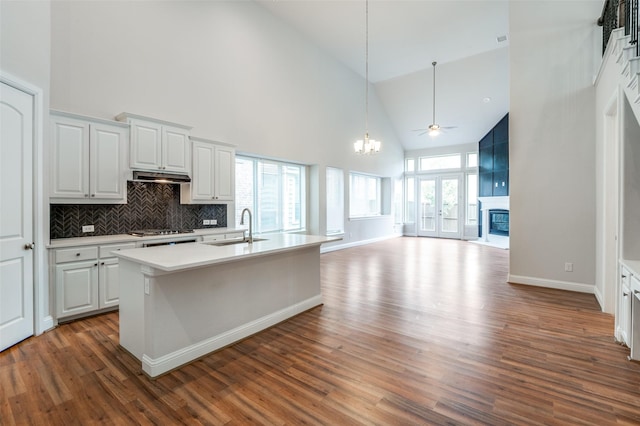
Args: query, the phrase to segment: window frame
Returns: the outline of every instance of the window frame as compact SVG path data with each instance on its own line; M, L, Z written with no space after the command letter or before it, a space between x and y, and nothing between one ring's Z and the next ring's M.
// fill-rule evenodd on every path
M345 232L345 208L344 195L345 189L344 178L345 174L343 169L334 167L327 166L326 169L325 183L326 211L326 235L343 235ZM329 179L330 171L339 172L339 181L337 185L339 188L338 194L334 198L339 201L339 205L333 210L337 210L335 214L340 216L339 220L335 220L340 222L340 229L329 229L330 208L329 202L331 198L329 194Z
M236 161L251 161L252 179L251 185L252 189L250 210L253 212L252 223L254 234L302 232L306 230L307 188L307 166L297 163L251 156L245 154L236 156ZM261 213L264 209L260 202L262 194L255 189L260 187L260 168L266 166L277 166L276 227L272 229L263 229L260 223ZM296 168L299 172L297 186L294 196L294 216L298 216L299 226L295 227L286 227L285 224L289 222L285 216L291 209L286 206L288 198L286 194L287 177L286 168ZM238 172L241 168L236 164L236 171L235 222L238 227L241 211L247 206L239 202L238 190L240 189Z

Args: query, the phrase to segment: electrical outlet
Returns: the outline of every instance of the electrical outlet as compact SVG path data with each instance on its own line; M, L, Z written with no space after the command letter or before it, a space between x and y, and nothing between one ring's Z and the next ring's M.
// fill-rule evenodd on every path
M573 272L573 263L567 262L565 264L565 272Z
M83 233L94 232L94 225L83 225L82 227L82 231Z
M203 220L203 225L210 225L210 220L205 220L207 219Z
M217 225L217 219L211 219L210 222L211 225Z

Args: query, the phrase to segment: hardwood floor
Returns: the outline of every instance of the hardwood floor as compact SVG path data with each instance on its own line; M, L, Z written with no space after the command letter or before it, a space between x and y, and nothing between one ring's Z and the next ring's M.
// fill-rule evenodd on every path
M118 346L118 314L111 313L65 324L0 353L0 425L27 424L276 424L491 424L590 424L595 425L640 424L640 364L627 361L628 349L613 342L613 316L601 313L593 295L507 284L508 251L459 241L418 238L400 238L322 255L322 277L324 305L152 381L142 374L139 363Z

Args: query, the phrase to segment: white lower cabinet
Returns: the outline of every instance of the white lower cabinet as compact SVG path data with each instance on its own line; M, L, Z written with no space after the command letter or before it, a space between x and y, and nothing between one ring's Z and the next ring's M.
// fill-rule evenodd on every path
M56 265L56 286L57 308L57 317L60 318L92 311L98 309L98 268L97 259L89 261L81 262L73 262L60 265Z
M53 261L56 265L55 270L56 313L58 319L94 313L104 309L117 307L119 303L119 283L118 260L110 253L113 251L134 248L136 243L126 243L97 246L87 246L58 249L54 251Z
M619 301L618 311L619 315L617 319L618 338L620 342L628 346L632 345L631 344L630 338L631 334L631 318L632 296L630 288L631 273L625 268L621 266L621 275Z
M108 258L110 259L101 260L99 266L99 304L101 308L104 308L118 305L119 301L119 283L118 260L117 258Z

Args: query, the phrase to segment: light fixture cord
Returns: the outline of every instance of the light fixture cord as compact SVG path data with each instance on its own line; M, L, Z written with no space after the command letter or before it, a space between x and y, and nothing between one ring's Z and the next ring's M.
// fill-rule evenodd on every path
M365 127L366 135L368 135L368 0L366 0L365 5L366 9L366 13L365 15L366 19L365 26L365 41L366 39L365 48L365 109L366 113L365 118Z
M437 62L433 61L435 62L432 62L433 68L433 115L433 119L432 124L436 125L435 116L436 96L435 88L436 70L436 66Z

